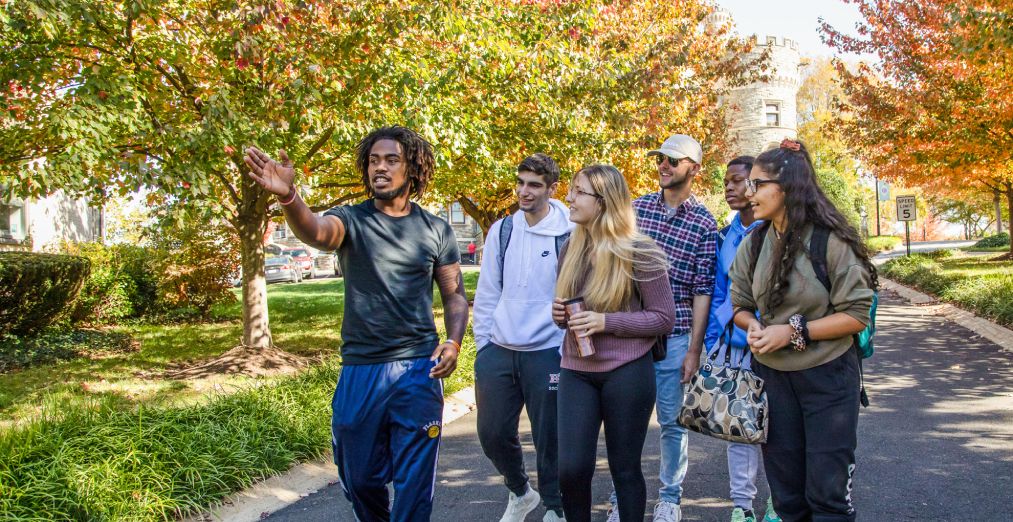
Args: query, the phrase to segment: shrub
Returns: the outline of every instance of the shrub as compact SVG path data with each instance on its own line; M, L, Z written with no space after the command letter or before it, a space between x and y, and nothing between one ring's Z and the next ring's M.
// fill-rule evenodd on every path
M0 337L10 334L23 335L34 333L56 322L66 316L90 271L90 263L88 259L76 256L19 252L0 252Z
M866 244L870 254L874 255L884 251L891 250L903 242L900 238L893 236L871 236L866 239Z
M136 345L127 333L82 329L71 329L54 326L30 336L21 337L12 335L0 338L0 374L7 372L32 366L76 358L83 353L119 353L136 350Z
M123 319L144 315L155 302L157 283L154 274L148 265L151 255L148 249L134 245L120 244L107 246L99 243L66 243L61 247L65 252L90 258L92 265L92 272L82 288L81 294L72 314L72 320L100 323L111 323Z
M215 226L213 221L195 211L183 211L162 222L153 235L153 252L152 267L158 275L157 291L159 304L163 313L172 310L179 316L180 309L195 311L207 319L214 304L236 300L232 290L232 275L239 269L238 241L220 224Z
M931 259L935 260L939 260L952 258L955 254L955 250L949 249L941 249L943 250L938 250L924 253L923 255Z
M975 243L971 248L992 248L1010 246L1010 234L1003 232L982 239Z

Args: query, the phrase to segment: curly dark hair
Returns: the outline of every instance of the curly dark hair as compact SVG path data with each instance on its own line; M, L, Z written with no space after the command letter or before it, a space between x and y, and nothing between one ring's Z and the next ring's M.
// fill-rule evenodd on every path
M381 140L392 140L398 142L402 147L403 159L406 163L409 180L409 197L420 197L425 194L426 189L435 169L435 160L430 143L413 130L400 126L390 126L376 129L363 138L356 147L356 166L360 173L362 182L366 192L371 198L375 195L369 180L369 155L374 144Z
M800 252L810 255L804 244L804 232L807 225L822 226L834 233L851 248L870 275L873 289L878 288L877 270L871 262L868 251L858 232L836 208L819 187L810 155L804 145L799 142L799 151L781 147L762 152L755 160L754 166L776 179L784 193L784 203L786 220L784 234L776 241L772 257L775 261L776 270L771 270L766 301L767 309L774 309L782 304L789 289L788 277L794 267L793 261ZM750 272L755 271L756 263L772 221L767 221L752 234Z

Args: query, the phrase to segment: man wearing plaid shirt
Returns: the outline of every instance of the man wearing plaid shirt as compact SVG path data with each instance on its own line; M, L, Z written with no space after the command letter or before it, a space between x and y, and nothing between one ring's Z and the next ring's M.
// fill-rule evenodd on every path
M660 191L642 196L633 202L640 231L653 238L669 257L669 277L675 302L677 322L667 341L668 354L665 360L655 363L657 392L657 418L661 428L661 460L659 501L654 510L654 522L680 522L682 483L687 471L688 438L685 429L676 422L683 399L683 386L697 370L703 346L715 278L716 238L717 230L716 221L710 213L691 193L692 180L701 170L702 146L690 136L678 134L668 138L661 147L647 154L656 158Z

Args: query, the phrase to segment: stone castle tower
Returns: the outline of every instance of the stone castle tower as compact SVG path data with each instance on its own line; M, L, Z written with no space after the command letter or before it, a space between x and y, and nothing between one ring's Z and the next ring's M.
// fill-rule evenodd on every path
M748 58L757 58L765 49L770 49L768 81L751 83L731 90L728 96L720 101L728 108L728 121L730 133L734 140L734 150L727 153L727 159L743 154L756 155L763 151L776 146L785 138L797 138L797 95L801 85L801 59L797 42L783 37L767 36L762 39L751 36L755 48ZM704 21L707 26L717 26L733 23L730 12L719 8Z

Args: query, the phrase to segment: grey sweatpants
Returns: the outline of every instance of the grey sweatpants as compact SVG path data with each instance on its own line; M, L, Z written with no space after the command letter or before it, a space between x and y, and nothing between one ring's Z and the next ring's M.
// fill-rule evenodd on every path
M560 368L560 354L556 348L534 351L515 351L491 343L479 350L474 364L476 380L477 420L479 439L484 452L504 479L505 484L510 491L519 496L526 492L529 479L525 470L518 430L519 417L522 407L526 407L531 426L536 455L539 492L546 509L562 514L562 505L559 487L557 425L557 393Z
M727 452L727 459L729 474L730 496L734 506L747 510L753 509L752 504L757 492L756 481L759 470L762 466L762 453L761 446L756 444L728 443Z

